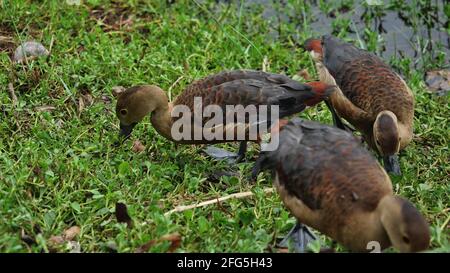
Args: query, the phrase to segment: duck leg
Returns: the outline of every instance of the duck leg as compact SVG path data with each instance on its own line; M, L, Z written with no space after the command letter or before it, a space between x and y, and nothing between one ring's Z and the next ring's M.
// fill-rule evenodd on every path
M384 167L386 171L387 172L396 175L401 175L401 171L399 162L399 158L397 154L389 156L384 156L383 159Z
M333 121L333 125L340 129L345 130L352 133L357 130L355 130L355 129L343 123L343 122L339 116L337 114L334 108L330 102L331 101L325 100L325 103L330 111L332 115Z
M239 148L236 159L235 158L235 163L240 163L245 157L247 150L247 141L241 141L239 147Z
M210 145L206 147L207 148L203 151L211 157L220 160L228 160L229 163L238 163L242 161L245 157L245 156L247 149L247 141L241 141L240 144L239 149L237 154Z
M307 249L308 244L311 242L315 241L317 238L308 228L307 226L299 222L297 222L297 223L288 234L278 245L280 247L287 247L289 246L289 242L291 241L294 247L295 252L300 253L305 253Z

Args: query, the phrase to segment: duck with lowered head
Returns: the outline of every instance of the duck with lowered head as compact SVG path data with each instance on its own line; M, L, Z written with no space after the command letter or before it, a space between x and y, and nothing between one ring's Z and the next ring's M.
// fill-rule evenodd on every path
M274 173L274 184L284 204L299 221L288 237L294 240L295 249L301 252L305 250L308 243L315 238L305 225L312 227L325 234L352 251L367 252L373 244L378 244L381 250L391 246L403 252L415 252L428 249L430 237L428 224L412 203L401 197L394 195L390 178L378 162L356 139L352 134L338 128L295 118L282 128L279 137L279 146L276 151L262 152L253 169L253 177L266 168Z
M159 134L173 142L188 144L211 144L232 141L237 139L227 139L226 135L230 130L234 136L238 123L228 123L226 107L230 105L234 106L241 105L245 107L251 105L257 106L264 105L270 106L275 105L279 107L279 119L302 111L308 106L312 106L323 100L334 90L334 86L330 86L319 82L301 83L283 75L251 70L236 70L222 72L197 81L188 86L176 99L173 103L169 102L166 94L159 86L149 85L137 86L130 88L119 94L116 107L116 114L120 122L120 136L128 137L136 125L147 115L151 115L151 123ZM201 138L175 139L172 135L172 127L179 118L170 116L174 107L183 106L194 112L196 106L194 102L196 98L201 98L202 107L213 105L223 110L223 123L218 126L222 129L224 137L213 139ZM244 157L247 146L247 140L258 141L247 137L241 144L238 155L234 156L238 162ZM208 118L204 118L199 126L193 118L189 120L191 131L188 135L193 136L195 128L202 127L208 122ZM262 119L258 116L259 121L267 122L269 128L273 121L269 119ZM209 130L218 130L217 126ZM246 122L253 119L249 118Z
M403 79L378 57L370 52L360 49L349 43L344 42L330 35L326 35L319 39L308 39L303 46L309 51L316 62L316 66L321 81L333 85L337 85L339 89L330 96L331 111L337 111L332 115L336 125L344 130L344 126L339 117L343 118L359 130L370 147L383 157L385 169L390 173L401 174L400 167L397 154L411 142L413 134L414 100L413 94Z

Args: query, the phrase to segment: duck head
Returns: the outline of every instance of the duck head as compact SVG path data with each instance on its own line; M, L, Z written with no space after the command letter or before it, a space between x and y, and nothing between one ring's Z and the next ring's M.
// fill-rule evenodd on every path
M373 141L376 147L379 154L383 157L386 171L397 174L400 174L400 166L398 160L397 155L400 149L401 140L397 118L395 114L390 111L383 111L378 114L376 119L373 125Z
M319 61L322 59L323 54L322 43L322 39L310 38L306 40L303 45L303 49L310 52L310 54L314 60Z
M119 94L116 106L116 115L120 122L120 132L119 136L123 138L127 138L130 136L133 129L140 121L148 115L153 113L163 108L167 108L168 100L163 90L157 86L151 85L145 85L139 86L132 87Z
M429 227L426 221L416 208L408 201L397 196L390 195L383 198L379 204L380 214L380 220L393 246L394 247L402 252L416 252L425 250L429 247L430 239Z

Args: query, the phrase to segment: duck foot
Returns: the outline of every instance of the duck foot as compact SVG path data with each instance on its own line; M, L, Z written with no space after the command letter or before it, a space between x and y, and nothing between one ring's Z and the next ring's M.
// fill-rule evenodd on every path
M278 247L284 248L288 247L290 242L292 243L294 248L295 252L300 253L306 253L307 247L309 243L314 241L318 238L309 230L307 226L297 222L297 223L291 230L288 234L278 245Z
M403 174L401 172L398 155L392 155L390 156L384 156L383 159L384 167L387 173L393 174L395 175L399 175Z
M245 154L247 149L247 142L245 141L241 141L238 153L233 153L226 150L222 149L209 145L204 149L204 152L211 157L220 160L227 160L230 164L234 163L235 164L240 162L245 158Z

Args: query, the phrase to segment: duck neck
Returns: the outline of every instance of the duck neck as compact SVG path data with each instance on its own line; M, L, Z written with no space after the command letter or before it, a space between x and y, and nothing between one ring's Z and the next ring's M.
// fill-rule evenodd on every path
M172 121L170 113L171 111L171 105L167 103L164 105L162 105L155 110L152 114L151 118L151 122L153 126L159 134L166 138L166 139L173 140L171 133Z
M172 140L171 133L172 121L170 116L171 108L171 104L165 92L162 89L158 88L153 90L152 99L152 103L154 103L155 107L151 115L151 122L156 131L161 135L167 139Z
M340 88L336 88L338 89L330 95L330 100L333 107L337 112L340 117L345 119L360 130L362 130L367 119L367 113L355 105L345 96ZM316 62L316 66L319 73L319 77L320 81L325 83L329 85L333 85L338 86L333 76L329 72L323 63L319 61L320 62Z

